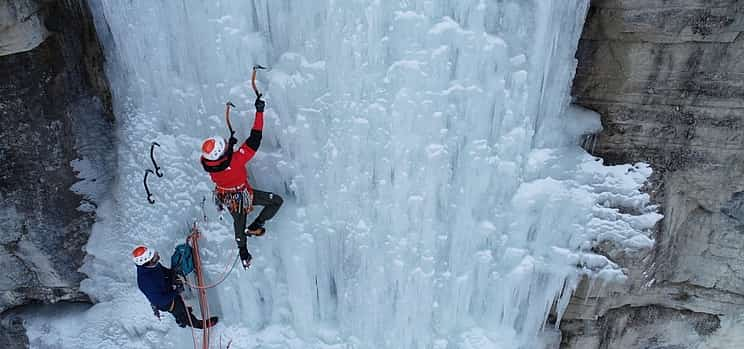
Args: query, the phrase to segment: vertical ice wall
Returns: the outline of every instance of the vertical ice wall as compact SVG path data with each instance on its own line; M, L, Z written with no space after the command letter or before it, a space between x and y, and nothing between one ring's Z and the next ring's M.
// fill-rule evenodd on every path
M545 341L542 329L552 307L559 317L581 272L609 279L623 277L615 264L589 251L596 241L607 238L634 249L651 244L645 234L658 218L639 188L651 171L643 165L606 167L576 147L577 135L600 127L595 116L567 109L569 88L575 64L573 56L587 6L587 0L251 1L174 2L94 0L92 4L107 53L119 124L119 184L112 200L98 210L101 218L88 245L85 290L101 302L75 323L95 327L96 331L65 328L65 333L35 340L96 347L183 347L192 341L188 330L173 328L172 320L154 323L144 298L136 290L127 253L135 243L151 244L166 253L185 236L185 224L202 216L199 206L211 187L197 160L201 138L225 132L221 117L226 99L239 105L232 122L245 137L252 119L253 96L248 84L249 68L256 63L272 67L259 77L268 105L264 144L250 167L255 187L283 194L287 204L269 227L268 236L248 242L255 259L250 271L238 270L209 295L224 323L217 330L237 348L269 347L370 348L537 348ZM207 200L208 221L203 225L208 272L216 276L235 253L229 217L221 222ZM156 151L167 177L150 181L157 203L147 206L140 181L151 140L163 145Z

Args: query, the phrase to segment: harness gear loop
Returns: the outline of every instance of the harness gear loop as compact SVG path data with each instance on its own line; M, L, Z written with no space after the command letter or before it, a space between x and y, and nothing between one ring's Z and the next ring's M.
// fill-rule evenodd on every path
M246 213L250 213L253 209L253 191L245 184L237 187L227 188L216 186L213 192L213 197L215 205L221 210L227 208L229 212L235 213L239 211L241 206Z

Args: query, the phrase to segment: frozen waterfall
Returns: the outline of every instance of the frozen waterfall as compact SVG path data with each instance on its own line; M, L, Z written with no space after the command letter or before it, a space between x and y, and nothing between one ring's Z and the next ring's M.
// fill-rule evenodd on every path
M179 328L167 313L159 322L137 288L129 251L140 242L156 247L166 258L185 237L189 223L197 219L205 235L202 245L208 274L215 279L236 253L229 214L222 221L210 200L211 183L197 162L202 138L227 133L222 117L227 99L238 105L231 120L244 140L253 119L253 94L248 81L254 63L271 67L258 77L268 105L263 145L249 167L254 187L283 194L286 205L268 225L268 235L248 240L254 266L246 271L236 269L220 287L209 291L212 312L223 317L213 332L213 348L232 339L231 348L554 348L559 334L547 320L551 311L559 320L580 277L623 280L619 266L590 250L597 241L610 240L630 248L648 248L650 227L660 218L639 189L652 170L642 164L607 167L577 146L580 135L601 128L597 115L569 107L569 90L575 67L574 55L589 0L298 0L210 1L90 0L105 53L117 119L118 179L111 198L98 209L98 219L87 247L84 288L98 303L89 310L29 318L31 346L77 348L190 348L191 330ZM162 145L155 152L166 176L149 180L156 204L148 205L141 182L152 140ZM206 223L202 220L201 199L205 198Z

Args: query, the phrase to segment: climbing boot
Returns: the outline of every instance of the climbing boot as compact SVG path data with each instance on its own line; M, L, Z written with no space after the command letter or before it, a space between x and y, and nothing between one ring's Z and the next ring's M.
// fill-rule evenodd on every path
M206 323L208 329L216 325L219 321L218 317L216 316L212 316L214 317L209 318ZM194 324L194 328L199 329L203 329L204 327L204 322L202 321L196 321Z
M266 231L264 227L263 228L263 223L259 223L254 221L247 229L246 227L245 234L247 235L256 237L264 235L265 231Z

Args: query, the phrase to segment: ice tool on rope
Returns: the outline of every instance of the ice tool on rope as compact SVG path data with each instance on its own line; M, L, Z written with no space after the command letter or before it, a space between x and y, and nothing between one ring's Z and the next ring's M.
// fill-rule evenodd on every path
M147 199L150 204L154 204L156 202L152 199L152 195L150 191L147 182L149 172L150 173L155 173L150 169L146 169L143 181L147 196Z
M154 157L154 147L156 146L160 147L160 145L156 142L152 142L150 150L150 157L152 162L155 169L155 174L159 177L163 177L163 173L160 171L161 169L157 164L157 163Z

